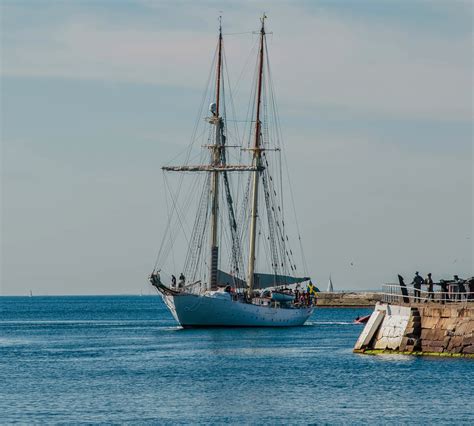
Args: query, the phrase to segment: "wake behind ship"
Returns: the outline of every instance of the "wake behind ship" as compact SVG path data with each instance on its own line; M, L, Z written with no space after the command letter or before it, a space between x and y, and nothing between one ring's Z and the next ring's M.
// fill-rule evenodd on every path
M218 41L208 87L209 96L202 101L210 101L209 115L203 118L200 113L190 145L184 154L185 165L162 167L167 193L168 222L155 266L149 280L161 295L175 319L184 327L243 327L257 326L286 327L303 325L314 310L314 289L308 276L300 276L290 244L290 229L296 232L300 246L303 267L305 263L296 217L289 227L285 222L284 195L290 189L282 168L287 168L271 78L265 28L266 16L262 16L258 41L256 70L253 78L252 95L244 125L243 138L239 136L238 120L229 119L227 103L233 111L234 105L229 88L222 29L220 24ZM176 268L175 255L184 253L184 267L178 281L174 275L166 272ZM208 154L192 154L197 140ZM169 171L179 175L174 185L168 180ZM183 175L189 173L194 177L188 185ZM192 164L189 159L199 157L202 163ZM296 216L296 209L291 195L292 208ZM243 161L245 156L250 157L248 162Z

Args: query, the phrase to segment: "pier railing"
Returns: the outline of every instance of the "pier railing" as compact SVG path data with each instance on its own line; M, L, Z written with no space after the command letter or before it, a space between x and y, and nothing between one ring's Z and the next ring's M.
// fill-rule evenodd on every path
M387 303L398 304L436 303L441 304L453 303L464 304L474 304L474 292L461 291L458 285L448 284L447 287L448 291L436 291L430 292L426 290L414 288L413 286L402 287L398 284L386 284L382 286L382 301Z

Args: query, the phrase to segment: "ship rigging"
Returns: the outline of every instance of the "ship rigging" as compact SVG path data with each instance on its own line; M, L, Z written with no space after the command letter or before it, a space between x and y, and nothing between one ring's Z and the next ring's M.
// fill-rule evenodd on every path
M227 120L226 97L229 77L225 69L226 62L221 22L213 67L214 75L210 98L209 114L204 119L207 129L198 133L200 119L194 133L207 136L203 146L207 152L207 162L201 152L198 165L190 162L192 148L199 137L193 137L191 145L185 154L185 164L163 166L165 186L169 191L169 210L167 227L150 280L152 284L161 294L176 319L184 326L286 326L303 324L313 310L310 296L301 301L296 286L310 279L305 276L299 276L284 218L284 191L292 189L285 186L282 159L283 147L269 63L265 24L266 16L262 15L259 35L256 72L244 130L244 143L240 138L236 120ZM179 228L183 231L182 244L187 247L183 270L178 284L174 275L169 279L165 278L164 266L171 253L174 262L175 244L178 248L176 235ZM192 228L186 232L186 217L191 212L193 201L197 204ZM172 192L167 175L171 171L179 174L176 192ZM184 176L189 172L194 178L185 196ZM296 229L301 250L301 239L296 221ZM228 123L234 123L234 131L229 132ZM230 94L231 109L235 110L233 99ZM302 262L307 276L303 251ZM242 161L245 156L250 157L248 162Z

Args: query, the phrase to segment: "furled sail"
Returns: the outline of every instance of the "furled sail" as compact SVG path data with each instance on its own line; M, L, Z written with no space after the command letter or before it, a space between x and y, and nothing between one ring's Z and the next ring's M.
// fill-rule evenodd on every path
M310 277L295 277L284 275L277 275L266 273L254 273L254 288L262 289L264 288L282 286L294 284L299 283L310 280Z
M239 288L243 288L246 286L246 282L243 280L230 274L220 270L218 270L217 273L217 282L221 285L230 285Z
M299 283L310 280L310 277L295 277L284 275L278 275L267 273L254 273L254 289L262 289L270 287L275 287L289 285ZM218 283L222 285L228 284L234 286L241 288L246 287L247 283L243 280L223 271L218 270Z

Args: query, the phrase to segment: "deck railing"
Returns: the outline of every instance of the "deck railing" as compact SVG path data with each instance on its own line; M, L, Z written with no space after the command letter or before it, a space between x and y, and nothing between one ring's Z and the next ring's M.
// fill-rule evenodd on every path
M412 286L403 287L398 284L386 284L382 286L382 301L387 303L400 304L434 303L444 304L451 303L466 304L474 304L474 293L460 290L460 286L456 284L448 284L447 287L448 291L436 291L430 292L423 289L417 289Z

